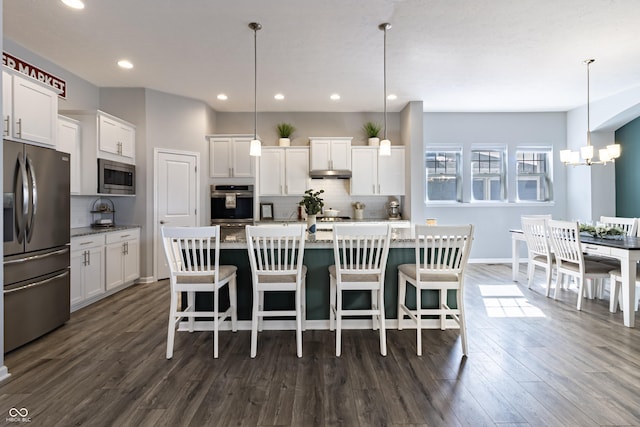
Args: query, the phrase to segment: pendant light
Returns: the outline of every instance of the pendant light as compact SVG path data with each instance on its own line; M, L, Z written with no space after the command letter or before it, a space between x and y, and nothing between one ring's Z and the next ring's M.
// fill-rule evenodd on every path
M387 30L392 27L390 23L382 23L377 27L384 32L384 46L383 63L384 107L384 126L383 139L380 143L379 150L379 156L391 156L391 143L387 136L387 98L386 75L386 36Z
M260 23L253 22L248 25L250 29L254 30L254 137L250 144L250 156L261 156L261 142L257 136L257 33L262 27Z
M585 165L590 166L594 164L605 164L620 157L621 151L619 144L615 144L607 145L605 149L598 149L599 161L594 161L594 148L591 144L590 117L590 66L596 59L588 59L583 62L587 65L587 145L580 147L580 151L564 150L560 150L560 160L566 165ZM584 160L582 163L580 157Z

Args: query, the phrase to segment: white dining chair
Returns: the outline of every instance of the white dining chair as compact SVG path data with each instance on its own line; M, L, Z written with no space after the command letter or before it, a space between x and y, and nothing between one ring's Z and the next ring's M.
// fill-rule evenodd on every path
M534 279L535 267L539 267L545 270L546 284L546 291L545 295L549 297L554 265L554 261L548 237L547 222L550 218L542 217L523 216L521 219L521 224L527 245L528 253L528 267L527 271L528 283L528 288L531 288Z
M301 224L282 224L270 226L246 226L247 247L252 274L253 292L253 299L251 341L251 357L255 359L257 352L258 330L262 330L264 317L296 316L296 334L297 356L302 358L302 332L305 326L305 292L306 268L303 264L305 237L305 226ZM294 292L295 306L293 310L266 310L264 302L266 293L284 291Z
M612 217L606 216L601 216L599 223L602 225L613 227L616 227L624 231L626 236L636 236L638 227L637 218Z
M459 325L463 354L467 355L468 351L464 305L464 274L470 252L473 236L473 224L456 226L438 225L434 226L416 225L415 230L415 264L402 264L398 266L398 330L403 329L403 321L406 314L413 321L417 330L417 355L422 356L422 328L423 316L439 316L441 330L447 329L447 321L449 317ZM434 290L439 292L438 304L437 308L424 308L422 302L422 294L423 290ZM407 283L415 287L416 305L415 309L409 308L406 304L406 293ZM452 308L448 300L448 290L456 291L456 307Z
M218 334L221 322L230 317L232 330L237 332L237 317L236 266L228 265L219 265L220 243L220 226L208 227L162 227L161 231L163 239L164 248L170 271L171 296L167 342L166 358L171 359L173 355L174 342L176 327L183 318L188 319L188 331L193 332L195 328L195 318L213 318L213 339L214 347L213 354L214 358L218 358ZM206 292L213 293L213 304L212 311L196 311L195 302L195 296L196 292ZM223 312L219 312L219 292L221 288L228 285L229 295L229 307ZM179 309L177 305L184 303L179 300L186 294L187 298L186 308Z
M580 239L579 225L578 222L568 221L549 220L548 224L549 238L556 262L556 268L557 272L554 299L557 298L560 282L565 276L574 277L579 283L577 309L581 310L583 296L586 290L589 295L593 295L594 291L593 281L608 279L611 266L603 263L589 260L585 260ZM587 287L585 290L585 282L588 282Z
M389 224L372 225L366 224L335 224L333 230L333 240L335 264L329 267L330 281L330 329L336 331L336 356L341 356L341 337L343 316L364 315L372 316L373 329L379 329L380 337L380 352L383 356L387 355L384 291L385 274L390 242L391 228ZM369 308L361 309L343 309L343 291L368 291L371 295L371 304Z
M610 270L610 312L615 313L619 305L621 307L626 307L625 303L620 304L622 296L621 288L622 284L622 274L620 269ZM635 284L636 288L635 305L635 311L638 311L639 306L638 301L640 297L640 267L636 267L636 273Z

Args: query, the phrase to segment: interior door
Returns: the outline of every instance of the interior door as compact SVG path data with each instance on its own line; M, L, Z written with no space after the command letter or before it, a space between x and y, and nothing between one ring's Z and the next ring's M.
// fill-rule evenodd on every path
M162 242L161 231L161 226L198 226L197 208L199 199L198 173L196 169L199 159L197 154L193 153L170 151L156 151L156 211L157 218L155 236L155 261L156 270L155 275L158 280L169 277L170 272L166 259Z

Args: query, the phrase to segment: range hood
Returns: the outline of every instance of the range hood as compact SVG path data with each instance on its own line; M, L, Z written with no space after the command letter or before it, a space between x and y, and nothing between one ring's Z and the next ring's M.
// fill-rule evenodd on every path
M349 170L335 170L329 169L331 170L312 170L309 172L310 178L315 179L350 179L352 176L352 172Z

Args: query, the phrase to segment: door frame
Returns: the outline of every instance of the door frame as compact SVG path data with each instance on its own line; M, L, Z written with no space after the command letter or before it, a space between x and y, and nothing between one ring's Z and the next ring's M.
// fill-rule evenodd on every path
M200 214L201 210L200 201L200 179L201 177L200 156L199 152L161 148L154 148L153 197L153 225L153 273L154 281L157 281L158 275L158 267L157 262L158 252L158 241L157 241L159 229L158 210L158 158L161 153L167 154L180 155L195 157L196 161L196 186L195 190L196 194L196 224L200 225Z

